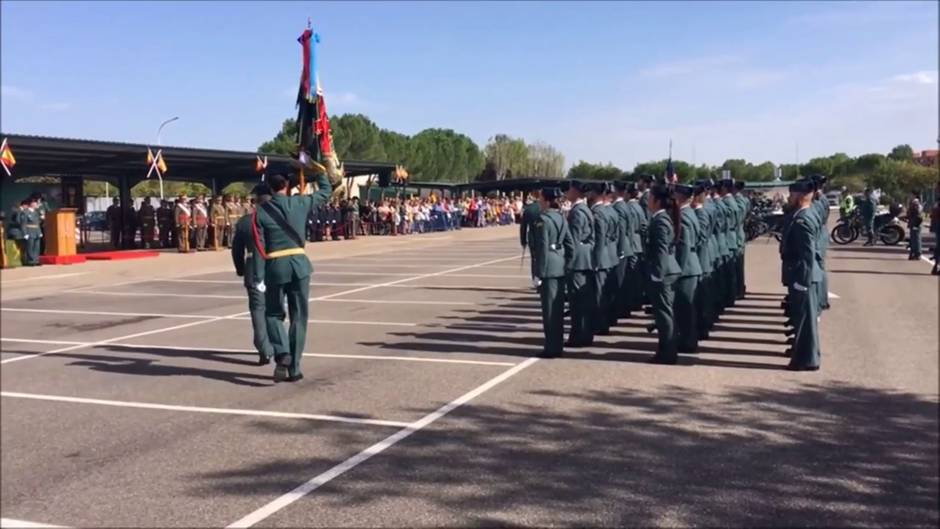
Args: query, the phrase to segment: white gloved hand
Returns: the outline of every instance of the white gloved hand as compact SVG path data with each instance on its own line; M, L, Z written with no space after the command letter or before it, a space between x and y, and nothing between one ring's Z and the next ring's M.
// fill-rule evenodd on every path
M536 277L532 279L532 282L533 288L538 288L542 283L541 279Z
M266 292L266 286L264 282L263 281L258 283L257 282L256 288L259 292L263 293Z

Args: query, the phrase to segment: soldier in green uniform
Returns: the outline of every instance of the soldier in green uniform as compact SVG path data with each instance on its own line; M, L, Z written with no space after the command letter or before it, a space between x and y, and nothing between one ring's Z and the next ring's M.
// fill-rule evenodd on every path
M281 174L269 175L268 182L273 193L272 199L264 204L259 204L255 210L253 225L255 247L253 251L258 252L265 260L254 259L256 277L265 277L261 287L266 291L265 306L268 336L275 353L276 366L274 373L274 382L297 381L303 378L300 367L305 343L308 319L309 277L313 270L304 250L305 243L303 236L308 215L314 209L327 202L331 196L332 185L324 172L317 176L318 191L312 195L288 196L289 182L287 177ZM283 324L286 315L284 309L285 299L290 313L289 335Z
M244 284L248 297L249 312L253 330L253 343L259 355L259 366L268 365L274 354L274 350L268 338L265 310L265 292L257 287L264 282L264 276L256 277L257 272L263 269L263 258L254 249L252 229L252 215L246 214L236 221L234 231L231 237L231 254L237 275L244 278ZM267 184L257 184L251 192L259 202L268 202L271 198L271 190ZM262 261L256 264L256 260Z
M819 291L817 299L819 303L819 311L828 310L830 306L828 299L828 279L826 269L826 259L829 243L828 219L830 211L828 200L824 195L825 186L828 178L824 175L816 175L811 178L815 183L816 189L814 194L813 205L817 212L819 222L819 229L817 233L817 258L822 275L822 279L818 284Z
M22 200L19 205L12 208L8 221L6 233L6 237L13 242L17 259L13 261L13 255L10 256L14 263L17 261L22 265L25 261L26 241L23 226L25 220L24 215L25 211L28 207L28 200ZM4 240L2 244L6 244Z
M594 234L593 260L595 265L594 272L594 292L595 296L594 311L592 317L593 331L595 335L608 335L610 326L609 314L611 310L609 277L617 263L615 255L616 249L611 247L611 234L616 228L613 224L604 200L606 192L606 182L593 182L588 191L587 198L593 218Z
M746 186L745 181L736 181L733 191L733 196L737 203L739 210L739 219L737 235L739 247L739 251L736 263L736 273L737 283L736 300L744 299L746 294L745 271L745 255L747 238L744 229L745 220L749 214L751 204L749 199L743 192Z
M717 251L713 271L713 277L714 287L713 291L714 301L714 316L716 320L725 310L726 293L728 281L726 271L726 264L729 258L730 252L728 247L727 232L728 214L726 206L720 197L721 181L714 181L711 191L711 197L707 203L711 207Z
M655 184L650 191L649 207L651 214L649 230L648 258L650 289L649 294L653 309L654 324L658 337L657 353L650 359L650 363L665 364L675 364L677 360L677 348L674 325L674 285L681 274L681 270L675 258L676 235L675 228L678 215L668 187L663 184Z
M571 325L569 339L564 345L570 347L587 347L593 345L593 331L591 321L595 311L594 277L594 248L595 240L593 215L587 205L585 195L589 185L581 181L573 180L568 183L566 195L572 206L567 218L574 249L566 264L568 297L569 297Z
M693 190L692 208L697 218L700 230L697 245L697 252L702 272L696 292L694 301L696 316L698 337L700 340L707 339L713 322L712 309L713 305L712 290L712 272L716 247L710 210L706 205L707 197L707 192L711 184L710 180L703 180L696 183Z
M724 179L721 184L721 201L725 207L726 221L725 232L726 244L728 248L728 257L725 263L722 273L726 279L723 295L723 304L725 308L734 306L738 291L737 280L737 262L740 250L740 240L738 236L739 225L741 220L739 207L731 192L734 188L734 179Z
M38 208L38 199L35 197L31 197L25 210L21 212L19 218L23 231L25 241L24 245L25 249L23 264L26 266L40 266L40 260L39 262L42 235L40 215Z
M628 257L626 284L627 296L627 317L629 317L629 312L642 309L641 289L643 280L640 263L643 259L644 251L644 245L643 241L648 224L646 214L641 208L638 197L639 192L635 182L629 182L626 187L627 209L630 216L630 221L628 231L630 243L633 253L633 257Z
M864 245L869 246L874 245L874 220L876 212L876 206L872 194L872 190L870 187L865 189L864 196L864 200L860 201L857 206L864 226L866 231L867 239Z
M676 183L673 187L673 198L679 210L679 230L675 253L677 263L680 268L680 275L674 286L675 294L674 306L676 323L675 329L678 352L693 353L697 352L699 332L695 304L695 299L702 271L698 256L698 247L701 231L697 216L691 205L693 186Z
M142 202L137 212L137 223L140 227L142 244L145 249L151 248L154 240L156 215L150 201L150 197L145 197Z
M531 237L531 229L534 224L539 221L542 213L539 201L539 195L538 191L531 191L529 198L530 202L523 208L520 226L520 243L524 252L527 245L530 251L530 259L533 251ZM534 261L531 262L531 274L533 279L537 277L535 271L536 269Z
M619 261L615 270L616 276L615 307L615 317L628 318L631 310L630 303L631 285L632 277L630 269L634 266L636 255L633 245L632 237L635 230L633 215L628 205L626 193L628 183L624 181L616 181L614 184L615 196L611 206L617 218L617 249Z
M790 353L791 361L786 369L802 371L814 371L820 368L820 357L817 318L818 314L818 303L815 298L820 290L814 286L821 281L822 275L817 258L817 243L820 226L816 212L812 211L814 184L811 180L800 180L790 185L790 204L793 209L792 219L783 235L782 245L783 277L788 289L789 309L791 320L795 329L794 343Z
M637 177L636 183L638 191L638 199L639 205L644 217L641 226L641 241L645 251L640 256L638 266L640 273L640 286L639 297L641 305L646 305L650 303L650 299L648 293L650 287L649 282L648 264L646 258L648 254L646 251L649 242L647 232L651 217L649 206L649 199L650 187L653 182L653 176L646 174L642 174Z
M566 266L574 252L574 242L569 231L567 222L560 211L559 200L563 194L556 188L547 188L542 190L542 195L540 208L544 210L537 221L530 226L529 236L534 277L540 282L540 293L543 327L545 338L543 349L539 356L545 358L559 357L563 352L564 330L564 285L566 273Z

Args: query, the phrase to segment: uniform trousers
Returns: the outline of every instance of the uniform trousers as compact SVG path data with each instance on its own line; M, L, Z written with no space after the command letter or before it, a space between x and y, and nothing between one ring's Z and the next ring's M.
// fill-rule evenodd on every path
M573 344L581 346L588 346L593 344L593 335L591 322L594 314L595 295L594 290L594 273L590 271L570 271L567 277L568 295L570 307L571 329L570 327L569 341Z
M308 322L309 276L301 277L294 277L288 282L280 284L266 284L265 301L265 315L268 338L275 355L290 354L290 360L289 373L292 377L301 373L300 366L305 343ZM289 314L289 325L286 332L283 322ZM288 314L284 309L286 299Z
M674 301L675 297L673 280L666 279L665 281L650 281L650 290L649 295L653 310L653 315L657 332L658 343L655 357L663 361L674 362L677 357L677 346L675 337L674 316Z
M564 307L565 303L564 288L565 278L541 278L541 283L539 291L541 303L543 330L545 339L543 352L547 355L554 356L559 355L563 352L564 332Z

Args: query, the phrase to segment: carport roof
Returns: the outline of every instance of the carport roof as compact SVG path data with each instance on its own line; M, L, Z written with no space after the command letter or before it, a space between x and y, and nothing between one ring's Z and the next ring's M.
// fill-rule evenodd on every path
M0 132L0 138L6 138L17 162L14 171L14 178L41 176L82 176L94 179L107 179L128 177L132 184L144 179L149 168L146 162L148 146L156 153L157 147L140 144L106 141L10 134ZM161 148L167 168L166 179L197 182L208 184L214 179L219 186L238 181L254 181L259 177L255 170L256 155L268 156L268 173L296 174L290 157L278 154L168 146ZM347 177L376 174L391 173L396 169L393 163L344 160L343 163Z

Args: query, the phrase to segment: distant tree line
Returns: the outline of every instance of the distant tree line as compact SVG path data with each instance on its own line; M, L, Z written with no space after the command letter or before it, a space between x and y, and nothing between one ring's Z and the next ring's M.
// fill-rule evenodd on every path
M466 183L471 181L534 176L560 178L564 177L564 157L557 149L543 142L528 144L522 139L500 134L493 136L482 151L472 138L449 129L429 128L410 136L379 127L364 114L344 114L330 118L334 145L340 160L374 161L395 163L404 166L413 181ZM262 144L258 150L262 152L292 155L296 154L297 123L295 119L286 119L282 125L281 131L271 140Z
M849 192L859 192L868 186L881 189L884 195L896 199L901 199L912 190L924 190L930 188L939 178L937 167L926 167L913 162L913 149L908 145L898 145L887 154L871 153L852 158L843 152L824 157L813 158L803 164L783 164L779 165L782 180L793 180L799 175L823 174L827 176L832 187L846 187ZM705 177L720 178L722 170L730 170L733 178L748 181L765 182L774 180L775 165L768 161L756 165L743 159L729 159L718 166L700 165L694 166L682 160L673 160L673 165L680 181L691 182ZM659 176L665 174L667 159L640 163L628 172L612 164L597 164L580 161L568 170L566 178L609 180L620 178L631 178L636 174L648 174Z

